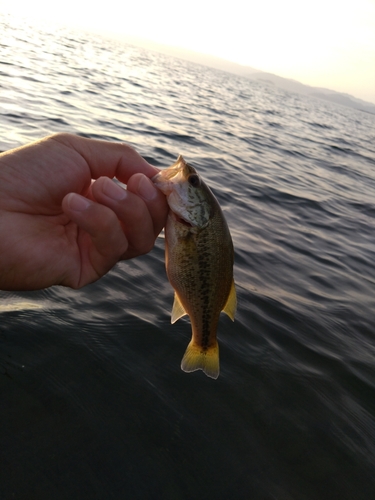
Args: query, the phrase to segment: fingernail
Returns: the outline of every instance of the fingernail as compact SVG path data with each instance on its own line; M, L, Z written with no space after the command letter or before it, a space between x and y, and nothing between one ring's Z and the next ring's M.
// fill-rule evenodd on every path
M138 189L138 193L142 198L147 200L151 200L155 198L157 193L157 189L151 181L150 179L145 176L142 176L139 183Z
M103 193L114 200L119 201L124 199L127 195L127 193L125 189L124 189L108 178L106 178L103 184Z
M78 211L83 211L85 210L90 206L91 202L86 198L82 196L75 193L70 193L67 198L68 206L71 210Z

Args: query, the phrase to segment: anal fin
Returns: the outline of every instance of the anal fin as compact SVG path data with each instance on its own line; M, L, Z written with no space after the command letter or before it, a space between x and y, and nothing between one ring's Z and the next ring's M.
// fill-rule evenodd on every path
M187 314L176 293L174 295L174 301L172 309L171 318L171 323L173 324L179 319L185 315Z

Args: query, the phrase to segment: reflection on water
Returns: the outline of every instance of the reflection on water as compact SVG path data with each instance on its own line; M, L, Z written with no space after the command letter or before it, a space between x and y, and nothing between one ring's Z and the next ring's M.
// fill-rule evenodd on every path
M18 302L14 302L4 303L0 304L0 312L11 311L20 311L24 310L41 309L43 306L40 304L32 302L22 301L16 301ZM6 302L6 298L3 298L3 301Z
M151 254L117 265L105 278L78 291L57 286L40 292L0 293L0 498L141 498L190 499L195 498L366 499L373 498L375 467L374 213L375 175L374 116L278 90L262 84L88 34L48 27L36 28L1 17L0 74L1 96L0 151L58 131L71 131L85 136L132 143L153 165L170 166L180 152L198 168L219 199L232 232L235 249L235 275L239 302L235 324L223 315L219 327L221 374L216 382L199 373L185 374L178 367L190 336L190 323L185 319L169 324L174 292L165 278L163 238L159 238Z

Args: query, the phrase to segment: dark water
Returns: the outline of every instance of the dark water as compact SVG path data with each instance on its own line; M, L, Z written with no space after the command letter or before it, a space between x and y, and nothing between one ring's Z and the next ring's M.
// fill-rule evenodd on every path
M289 93L265 85L88 34L48 26L36 27L0 16L0 151L58 131L69 131L90 137L130 142L155 166L169 166L180 152L198 168L219 199L231 228L235 249L235 274L239 303L235 324L223 315L219 328L221 375L216 382L199 373L185 374L178 367L190 336L190 325L185 319L169 324L173 293L165 277L163 239L159 238L151 254L118 264L105 278L78 291L57 287L33 293L0 293L0 499L245 499L266 500L375 499L375 116Z

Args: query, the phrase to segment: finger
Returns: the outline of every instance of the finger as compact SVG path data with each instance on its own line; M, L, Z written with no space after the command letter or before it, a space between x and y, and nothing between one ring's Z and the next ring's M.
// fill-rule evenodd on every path
M142 174L134 174L128 181L127 190L139 196L146 204L152 220L155 238L157 237L165 225L169 208L167 203L166 196L154 185L152 181Z
M116 215L110 208L91 201L86 198L75 193L70 193L63 199L62 206L63 210L73 222L75 222L79 228L79 232L76 236L80 254L81 271L81 275L76 278L76 283L67 283L69 286L80 287L97 279L102 276L112 268L126 251L128 247L128 242Z
M97 202L107 206L112 209L122 223L122 226L129 244L127 251L121 258L125 259L146 253L152 249L156 237L153 219L147 205L144 200L137 195L128 190L127 191L111 180L105 177L100 177L92 186L92 192ZM151 182L146 177L142 175L146 181Z
M136 173L142 173L151 179L160 170L152 166L130 146L125 144L85 138L71 134L62 133L53 135L48 139L56 141L76 150L85 160L90 169L92 178L96 179L103 175L111 178L116 177L122 182L126 184L129 178Z

